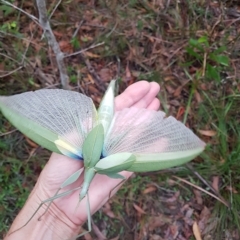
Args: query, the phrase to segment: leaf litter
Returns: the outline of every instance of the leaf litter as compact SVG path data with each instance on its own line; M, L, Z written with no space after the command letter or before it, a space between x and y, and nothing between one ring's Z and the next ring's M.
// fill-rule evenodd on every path
M122 81L119 88L120 92L133 83L141 79L160 82L161 88L161 98L162 106L168 115L172 115L182 121L187 113L187 125L199 133L205 141L212 145L219 144L216 140L217 130L210 124L198 122L202 119L198 114L197 110L204 100L203 92L215 94L214 98L220 97L223 91L232 95L235 94L236 89L240 90L240 61L237 53L240 48L238 39L239 29L239 7L236 1L229 1L225 3L214 1L124 1L120 3L116 1L104 2L79 0L68 2L62 2L51 17L51 24L62 51L67 55L86 49L104 41L104 44L75 55L65 58L65 63L69 66L68 71L70 78L71 89L86 94L92 98L96 104L100 102L106 83L116 77L120 77ZM94 216L95 227L95 235L87 234L81 239L101 239L104 235L109 239L137 239L167 240L175 239L179 240L198 239L216 239L214 234L218 220L214 216L213 211L216 200L207 197L201 190L192 188L188 185L173 178L174 170L164 170L158 174L143 174L140 180L131 179L114 198L110 199L99 213ZM41 41L42 29L24 15L20 14L17 28L9 28L1 38L1 47L5 53L1 55L0 76L7 76L0 79L0 88L1 94L11 94L43 88L60 88L59 78L54 54L48 47L45 41ZM11 141L10 148L15 149L21 139L20 152L3 151L3 157L15 157L19 159L28 159L30 173L27 178L22 166L18 174L22 174L22 184L30 189L45 162L30 161L37 150L37 156L46 162L49 154L37 146L27 138L22 138L18 132L14 132L9 135L4 136L4 141ZM206 70L203 63L217 65L213 60L206 58L210 52L216 49L218 44L226 44L226 36L229 47L231 68L219 68L223 82L216 87L214 80L206 80ZM189 38L197 39L207 35L213 47L205 50L202 59L195 59L187 54L186 48L189 44ZM37 13L33 3L25 2L21 6L19 1L14 3L37 17ZM239 232L235 229L227 229L222 239L239 239ZM221 176L212 174L212 187L220 193ZM16 19L16 13L11 12L3 18L5 26L10 26ZM4 212L5 220L10 224L16 214L16 209L14 214ZM236 195L240 190L230 186L226 186L227 190ZM3 126L5 132L12 131L12 127L4 121ZM24 68L19 68L22 59L24 62ZM192 90L194 97L188 102ZM183 174L182 167L175 170ZM195 161L200 164L203 160L199 158ZM54 9L54 4L50 3L50 8ZM197 55L202 54L195 49ZM15 74L10 72L16 68ZM158 185L151 185L152 181ZM117 60L120 59L120 67ZM184 70L188 70L189 76ZM186 174L181 177L187 178Z

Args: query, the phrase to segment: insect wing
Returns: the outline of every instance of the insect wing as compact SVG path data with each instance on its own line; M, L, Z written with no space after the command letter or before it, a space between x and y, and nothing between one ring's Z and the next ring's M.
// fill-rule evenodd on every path
M5 117L18 129L27 136L40 145L52 151L77 159L82 158L82 147L84 140L94 125L97 114L92 100L84 95L75 92L57 89L48 89L29 92L7 97L0 97L0 109Z
M172 117L166 117L165 112L134 108L129 108L115 113L113 120L105 139L103 153L104 157L112 154L124 152L130 152L135 155L136 159L132 165L128 170L137 172L154 171L179 165L187 162L191 160L203 151L206 144L198 138L193 132L180 122Z
M104 95L99 107L98 112L98 118L104 129L104 133L106 134L108 130L114 115L114 96L115 84L116 80L112 80L109 85Z

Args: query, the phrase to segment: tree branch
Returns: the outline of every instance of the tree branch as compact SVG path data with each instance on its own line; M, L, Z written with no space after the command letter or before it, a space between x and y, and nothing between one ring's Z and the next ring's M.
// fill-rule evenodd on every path
M56 57L58 68L60 75L61 82L63 89L69 89L69 78L67 74L67 70L64 61L64 54L61 50L57 41L54 35L52 30L48 19L46 5L45 0L36 0L37 6L39 13L39 22L44 31L44 34L47 38L48 43L52 49Z

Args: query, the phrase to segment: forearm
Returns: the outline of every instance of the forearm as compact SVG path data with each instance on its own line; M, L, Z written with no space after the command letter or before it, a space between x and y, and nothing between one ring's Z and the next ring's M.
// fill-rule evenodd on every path
M23 208L14 221L7 235L3 240L11 240L15 239L22 240L41 240L46 239L51 240L66 239L70 239L78 235L79 230L79 226L77 226L67 218L67 216L56 207L53 203L48 211L43 216L40 221L38 219L44 211L46 206L42 207L28 224L19 230L18 229L24 225L30 218L41 202L37 194L37 190L34 189ZM17 230L16 232L13 231Z

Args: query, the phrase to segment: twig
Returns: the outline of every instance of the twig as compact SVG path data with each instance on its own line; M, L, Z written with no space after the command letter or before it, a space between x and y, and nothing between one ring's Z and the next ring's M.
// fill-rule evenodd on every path
M49 17L49 21L50 20L52 16L60 4L62 0L59 0L57 4L56 4Z
M0 53L0 56L2 56L9 59L18 64L20 64L17 60L11 57L6 54L2 53Z
M19 66L19 67L3 75L0 75L0 78L3 78L10 75L15 72L23 68L23 66Z
M51 89L59 86L61 84L59 83L55 83L57 84L53 84L46 87L43 88L45 89Z
M90 59L87 59L83 53L90 49L91 49L95 48L104 44L104 42L102 42L95 45L93 45L87 48L71 54L67 55L65 55L65 57L69 57L72 56L77 55L79 54L81 58L82 58L85 63L87 67L89 72L93 78L95 83L99 89L103 92L106 90L103 83L101 79L92 66L89 60Z
M215 195L211 193L200 187L195 185L184 179L176 176L173 176L173 178L174 178L191 186L203 192L212 197L216 199L222 203L226 206L229 207L229 204L223 199L221 199Z
M65 65L64 62L64 55L60 48L58 43L54 35L49 22L47 15L46 5L45 0L36 0L37 6L39 13L39 22L44 31L46 38L47 36L48 43L52 49L56 57L58 68L60 75L61 82L63 89L69 89L69 78L67 74L67 70Z
M225 201L221 195L205 180L197 171L195 171L191 164L192 163L187 163L186 166L200 181L203 181L201 182L207 186L207 187L211 189L211 191L221 199L223 199L223 201Z
M5 133L0 133L0 137L10 134L18 130L16 129L13 130Z
M82 20L78 25L72 37L72 39L75 38L79 30L84 22L84 20Z
M103 92L106 90L101 78L100 77L96 72L92 66L89 60L90 59L88 59L83 55L85 54L81 54L81 56L83 59L87 67L89 72L95 81L95 83L99 89Z
M99 43L95 45L93 45L85 49L81 50L77 52L75 52L71 54L65 55L64 58L77 55L85 52L89 50L100 46L104 44L104 42L100 42L102 43Z

